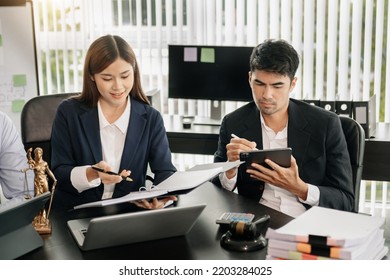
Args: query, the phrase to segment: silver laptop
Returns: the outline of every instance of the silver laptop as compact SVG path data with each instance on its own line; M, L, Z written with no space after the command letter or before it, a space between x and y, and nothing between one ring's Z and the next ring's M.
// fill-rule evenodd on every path
M80 219L67 221L68 226L80 249L85 251L95 249L134 243L165 238L185 235L189 232L199 216L207 204L197 204L199 205L181 206L155 210L151 210L99 217L90 219Z

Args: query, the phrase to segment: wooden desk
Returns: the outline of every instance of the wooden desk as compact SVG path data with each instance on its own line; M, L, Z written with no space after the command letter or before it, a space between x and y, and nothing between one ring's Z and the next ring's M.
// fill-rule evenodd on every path
M170 145L171 151L174 153L183 153L200 154L213 155L217 149L219 132L219 126L196 125L192 125L190 129L183 129L182 124L182 118L179 116L164 116L164 120ZM376 132L373 137L365 140L365 149L362 179L366 180L383 181L390 181L390 123L378 123L377 126Z
M214 221L225 211L253 212L257 218L267 213L271 216L270 227L277 228L293 219L288 216L261 205L257 202L219 188L210 183L206 183L187 194L180 196L178 205L202 203L208 204L190 232L185 236L158 240L83 252L78 247L67 227L67 220L92 216L112 214L128 210L132 206L122 209L108 207L84 209L68 212L59 212L53 211L50 216L53 226L53 232L51 236L44 237L44 246L24 255L19 259L70 259L74 260L87 259L168 259L190 260L195 259L207 260L234 259L251 259L256 260L265 259L266 249L254 252L238 252L228 251L220 246L220 237L224 233Z

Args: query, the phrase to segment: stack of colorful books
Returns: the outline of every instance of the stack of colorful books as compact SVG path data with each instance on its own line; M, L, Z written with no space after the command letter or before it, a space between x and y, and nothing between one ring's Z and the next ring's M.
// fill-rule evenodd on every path
M282 259L309 260L317 260L321 259L326 260L372 260L381 259L386 256L388 249L385 245L384 231L382 228L386 220L381 217L375 217L364 214L353 213L315 206L304 213L284 226L276 230L269 228L266 233L266 238L268 239L267 256L267 260Z

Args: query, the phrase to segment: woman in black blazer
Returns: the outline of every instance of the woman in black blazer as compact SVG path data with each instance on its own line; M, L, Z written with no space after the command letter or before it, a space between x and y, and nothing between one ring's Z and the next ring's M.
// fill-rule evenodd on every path
M151 106L141 87L139 68L134 52L126 41L118 36L107 35L97 39L91 45L86 55L84 68L83 87L82 93L74 98L64 100L59 106L53 126L51 142L52 146L52 169L58 181L58 186L55 193L54 207L62 207L69 208L79 204L110 198L121 197L144 186L148 165L154 175L155 184L159 183L174 173L176 169L172 163L167 137L161 114ZM177 199L173 197L169 197L161 200L143 201L137 205L147 208L161 208L166 201ZM96 166L106 171L114 171L122 176L112 175L94 170L91 166ZM122 180L127 176L131 177L132 181Z

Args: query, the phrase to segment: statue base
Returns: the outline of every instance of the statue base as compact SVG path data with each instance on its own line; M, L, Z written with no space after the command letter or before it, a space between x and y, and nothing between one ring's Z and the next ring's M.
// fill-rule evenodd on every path
M35 230L36 230L38 234L43 235L50 235L52 232L52 226L50 221L46 221L48 222L44 224L37 224L33 222L33 226Z

